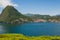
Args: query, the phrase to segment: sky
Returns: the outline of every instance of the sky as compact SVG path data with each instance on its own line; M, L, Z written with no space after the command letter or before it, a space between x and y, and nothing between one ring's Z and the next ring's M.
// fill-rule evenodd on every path
M14 6L17 10L23 14L27 14L32 13L30 14L35 14L48 15L52 15L50 16L56 15L60 15L60 0L0 0L0 14L4 8L8 5Z

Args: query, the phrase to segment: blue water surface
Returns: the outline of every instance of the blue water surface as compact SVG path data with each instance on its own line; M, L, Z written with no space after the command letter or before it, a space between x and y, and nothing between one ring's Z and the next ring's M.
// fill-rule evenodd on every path
M42 23L37 23L33 22L35 23L27 23L16 25L3 25L1 26L1 23L0 26L0 27L4 27L1 29L2 34L3 33L16 33L21 34L19 33L29 36L35 36L48 35L60 35L60 23L54 23L48 22L44 23L40 22Z

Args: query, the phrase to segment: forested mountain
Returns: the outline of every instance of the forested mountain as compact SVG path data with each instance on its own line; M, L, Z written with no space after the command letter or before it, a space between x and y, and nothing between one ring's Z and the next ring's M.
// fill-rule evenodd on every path
M0 22L9 23L21 23L31 21L31 18L24 15L19 12L12 6L7 6L2 12L0 16Z

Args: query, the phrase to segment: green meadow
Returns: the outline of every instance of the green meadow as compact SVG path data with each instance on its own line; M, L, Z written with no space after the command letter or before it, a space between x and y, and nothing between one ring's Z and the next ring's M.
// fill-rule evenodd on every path
M0 34L0 40L60 40L60 36L26 36L22 34Z

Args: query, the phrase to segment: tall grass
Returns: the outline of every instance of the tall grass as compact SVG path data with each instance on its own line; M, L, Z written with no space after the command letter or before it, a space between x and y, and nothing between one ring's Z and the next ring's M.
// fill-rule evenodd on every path
M22 34L0 34L0 40L60 40L60 36L26 36Z

